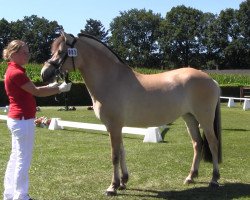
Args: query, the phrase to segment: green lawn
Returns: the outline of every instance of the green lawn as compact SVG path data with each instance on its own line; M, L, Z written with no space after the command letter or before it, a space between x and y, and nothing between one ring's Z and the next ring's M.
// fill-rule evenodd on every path
M91 199L95 200L110 199L172 199L216 199L220 200L227 199L250 199L250 111L243 111L240 105L235 108L227 108L225 104L222 105L222 116L223 162L220 166L221 177L220 182L220 187L216 189L207 188L212 172L212 164L201 162L199 177L194 185L183 185L183 181L188 174L192 160L193 152L191 141L187 133L183 120L179 119L171 125L169 130L165 136L164 142L158 143L143 143L143 136L131 135L128 134L124 135L124 141L127 154L127 163L130 175L130 179L126 191L118 191L118 196L114 197L108 197L104 195L105 191L109 185L111 180L112 168L110 156L110 146L108 134L104 132L88 131L81 129L66 128L62 130L51 131L44 128L36 128L36 137L34 153L32 165L30 173L30 194L37 200L74 200ZM59 117L65 120L95 123L99 123L95 117L93 111L89 111L84 107L77 107L77 111L57 111L57 108L43 108L43 106L36 116ZM10 150L10 136L6 126L6 121L0 121L0 193L3 194L3 181L4 173Z

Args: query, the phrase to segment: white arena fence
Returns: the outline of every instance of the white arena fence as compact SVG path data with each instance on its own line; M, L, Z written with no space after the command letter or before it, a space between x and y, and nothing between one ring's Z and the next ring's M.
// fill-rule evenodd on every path
M243 110L245 110L245 111L250 109L250 98L244 98L230 97L226 97L222 96L219 98L223 99L227 99L228 101L228 102L227 106L230 107L234 107L235 105L235 101L244 101L243 106Z
M162 137L161 134L168 129L166 125L162 125L164 126L156 127L143 128L129 127L123 127L122 132L123 133L140 135L144 135L144 139L143 142L152 142L156 143L162 141ZM78 122L66 121L62 120L59 118L52 118L49 127L50 130L53 130L64 129L64 127L78 128L90 130L103 131L107 132L107 130L105 126L101 124L84 123Z
M8 116L7 118L7 115L0 115L0 120L7 120Z
M162 140L162 136L161 134L166 131L167 131L168 128L165 124L164 126L156 127L143 128L127 127L123 127L122 132L123 133L140 135L144 135L144 139L143 142L151 142L155 143L163 141ZM52 118L50 124L48 128L50 130L55 130L64 129L64 127L77 128L91 130L101 131L105 131L106 132L107 130L105 126L101 124L86 123L67 121L62 120L59 118ZM7 120L7 116L5 115L0 115L0 120ZM6 108L1 107L1 109L5 110ZM7 111L8 110L4 111L7 112Z

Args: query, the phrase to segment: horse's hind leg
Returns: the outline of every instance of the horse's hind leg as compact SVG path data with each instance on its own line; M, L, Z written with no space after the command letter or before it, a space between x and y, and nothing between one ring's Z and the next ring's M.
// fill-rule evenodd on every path
M213 125L206 127L203 128L204 132L205 135L208 142L210 151L211 151L213 164L213 173L212 178L209 184L212 187L217 187L219 186L218 181L220 177L219 169L218 154L218 140L215 135L213 127Z
M121 178L120 188L119 189L121 190L126 189L126 184L128 181L129 175L128 177L128 172L126 164L125 155L125 150L122 142L120 152L120 162L122 175Z
M199 129L199 124L195 118L192 114L187 114L183 116L183 118L186 124L187 128L188 131L191 137L193 146L194 153L193 160L190 172L184 182L186 184L192 183L194 182L194 178L198 177L198 171L201 158L202 142L202 140Z

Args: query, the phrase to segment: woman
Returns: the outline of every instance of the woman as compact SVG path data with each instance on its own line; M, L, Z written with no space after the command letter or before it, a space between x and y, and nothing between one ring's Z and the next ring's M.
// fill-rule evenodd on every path
M15 40L10 42L3 52L3 58L8 61L8 67L6 71L4 83L6 92L9 99L9 109L7 125L12 135L12 148L10 157L8 162L4 180L4 200L31 200L28 193L29 183L29 170L31 162L34 140L35 127L34 122L36 110L36 105L35 96L43 97L53 95L61 92L65 92L69 91L71 87L71 83L67 84L65 82L58 86L57 82L46 86L36 87L26 75L24 65L28 63L30 56L29 49L26 43L20 40Z

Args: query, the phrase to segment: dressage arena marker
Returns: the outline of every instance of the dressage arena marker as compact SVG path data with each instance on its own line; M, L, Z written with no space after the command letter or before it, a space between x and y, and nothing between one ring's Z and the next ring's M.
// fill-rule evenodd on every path
M162 141L162 138L161 133L167 129L168 129L166 125L158 127L141 128L125 127L123 127L122 132L122 133L135 134L140 135L144 135L144 139L143 142L151 142L156 143ZM62 129L65 127L78 128L92 130L103 131L107 131L106 127L104 125L100 124L85 123L68 121L61 120L60 118L52 118L49 126L49 130L55 130Z
M127 127L123 127L122 132L123 133L133 134L140 135L144 135L144 139L143 142L148 142L157 143L162 141L162 137L161 134L166 131L167 131L168 127L164 125L159 127L139 128ZM52 118L48 129L51 130L57 130L64 129L64 127L78 128L92 130L103 131L107 131L106 127L104 125L100 124L85 123L68 121L64 121L59 118ZM7 115L0 115L0 120L7 120Z
M246 110L250 109L250 99L248 98L244 98L230 97L224 97L222 96L219 98L224 99L228 99L228 102L227 106L230 107L234 107L235 105L234 99L235 100L244 100L243 109L244 110Z

